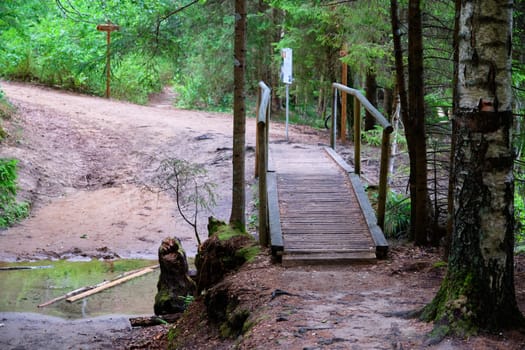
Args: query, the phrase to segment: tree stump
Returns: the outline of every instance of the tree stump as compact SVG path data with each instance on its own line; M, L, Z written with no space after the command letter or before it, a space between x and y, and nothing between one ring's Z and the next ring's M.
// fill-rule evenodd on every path
M253 237L247 233L233 228L225 223L209 217L208 231L209 229L209 237L201 246L195 261L197 269L197 291L200 292L209 288L222 280L225 275L230 272L236 270L246 262L254 258L260 251Z
M154 311L156 315L161 315L178 313L184 311L186 307L185 298L189 295L193 296L195 291L195 284L188 274L188 265L185 253L178 238L165 238L162 242L158 252L160 269L160 275L157 287L157 293L155 297Z

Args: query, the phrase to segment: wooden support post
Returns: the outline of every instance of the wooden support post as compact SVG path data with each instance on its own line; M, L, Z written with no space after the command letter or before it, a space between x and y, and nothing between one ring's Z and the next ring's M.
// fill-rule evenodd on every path
M269 243L268 224L268 211L267 206L268 202L267 197L267 149L266 151L267 143L265 139L266 131L266 124L260 120L257 125L257 130L259 142L258 162L259 182L259 242L262 247L267 247Z
M330 144L331 148L335 150L336 148L337 126L337 107L338 89L334 87L333 92L334 99L333 101L332 116L331 118L332 120L330 132Z
M354 174L360 175L361 171L360 169L360 165L361 133L361 104L358 98L354 96L354 109L353 113L354 121L354 163L355 161L354 168Z
M101 24L97 25L96 29L100 31L106 32L107 40L107 44L106 67L106 91L105 95L109 100L110 96L110 78L111 74L110 57L111 31L119 30L120 26L107 22L109 23Z
M386 207L386 203L388 187L388 172L390 152L390 134L387 129L384 129L382 134L381 157L379 180L378 208L377 213L377 219L378 225L384 232L384 227Z
M256 106L256 127L257 133L256 131L255 158L255 163L254 176L256 179L259 175L259 150L260 146L259 131L258 133L259 126L258 115L260 107L261 101L261 89L259 86L258 90Z

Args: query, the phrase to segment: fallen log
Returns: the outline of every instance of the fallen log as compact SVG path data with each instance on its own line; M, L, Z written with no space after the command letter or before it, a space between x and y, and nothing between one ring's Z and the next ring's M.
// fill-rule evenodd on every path
M69 292L65 294L45 302L37 306L38 308L42 308L50 305L67 298L86 291L95 288L95 286L85 286ZM101 283L109 283L109 281L105 281Z
M111 288L120 284L151 272L160 266L155 264L155 266L147 267L142 269L136 270L132 273L126 275L120 278L117 278L95 288L86 291L76 295L66 298L66 301L71 303L97 293L106 289Z
M182 316L181 312L176 314L171 314L156 316L134 317L129 319L130 323L132 327L148 327L165 324L174 323Z

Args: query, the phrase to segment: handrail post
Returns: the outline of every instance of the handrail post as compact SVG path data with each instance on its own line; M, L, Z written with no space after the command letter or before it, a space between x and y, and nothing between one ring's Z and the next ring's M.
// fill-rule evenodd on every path
M338 89L334 87L334 101L332 111L332 121L331 126L330 141L330 145L333 150L337 149L336 148L337 128L337 107Z
M261 246L267 247L270 241L269 234L268 192L267 183L268 159L268 150L269 140L268 135L269 123L269 116L270 112L268 107L271 98L270 95L271 90L261 81L259 84L259 93L257 103L257 108L256 163L256 170L259 180L259 242Z
M358 98L354 95L354 107L353 111L354 127L354 173L360 176L361 172L360 166L361 162L360 163L361 153L360 155L361 143L361 104Z
M386 209L386 205L388 182L388 169L390 153L390 134L385 128L382 134L381 157L379 180L379 185L377 218L378 226L384 231L384 226Z
M268 103L268 104L266 108L266 113L265 140L265 161L266 159L265 168L267 172L269 169L269 165L268 167L269 161L269 136L270 124L271 104L271 96Z
M256 135L255 150L255 162L254 177L258 179L259 173L259 168L258 163L260 143L259 134L258 130L259 128L258 114L259 112L261 101L262 88L258 87L257 101L256 104L256 129L257 131L255 137Z
M259 121L257 129L258 137L260 139L258 168L259 176L259 241L260 245L265 247L268 246L269 241L268 226L267 193L267 160L266 158L267 154L266 145L267 147L266 132L266 126L263 121Z
M360 175L361 171L361 108L361 104L370 113L383 128L380 165L379 186L379 192L377 216L378 225L382 230L384 227L388 181L388 168L390 153L390 135L393 131L392 125L359 91L338 83L333 83L334 93L334 109L337 114L337 90L341 89L341 93L348 93L354 96L354 107L353 111L354 121L354 170L355 174ZM335 148L335 128L336 121L333 119L331 137L332 148Z

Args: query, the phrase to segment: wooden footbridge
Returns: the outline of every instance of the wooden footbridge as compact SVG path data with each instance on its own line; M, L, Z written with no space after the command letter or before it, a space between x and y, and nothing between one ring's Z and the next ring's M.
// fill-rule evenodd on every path
M258 117L256 174L259 178L259 231L260 243L265 246L271 246L273 254L281 258L283 265L345 263L373 261L386 255L388 244L381 229L383 225L386 193L386 167L388 155L389 135L392 130L390 125L378 111L357 91L338 84L334 84L335 101L339 90L354 95L354 104L359 112L361 102L384 127L382 157L379 190L379 213L377 217L369 202L359 175L359 146L355 147L356 166L352 169L335 151L336 122L332 127L331 147L295 145L288 143L268 143L268 112L269 90L264 83L260 83L261 91L259 100ZM353 134L360 135L359 118ZM336 120L337 112L335 105L332 120Z

